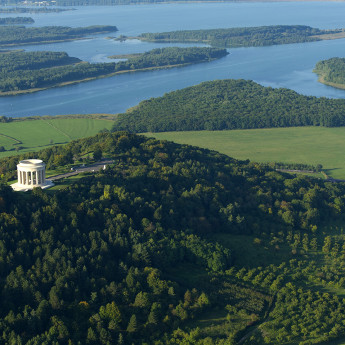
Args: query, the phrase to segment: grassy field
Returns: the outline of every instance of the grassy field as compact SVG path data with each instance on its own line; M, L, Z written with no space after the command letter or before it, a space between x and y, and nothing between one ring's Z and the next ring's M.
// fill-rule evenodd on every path
M292 128L258 129L246 130L216 131L180 132L150 133L145 134L160 139L193 145L218 151L238 159L248 159L259 162L290 162L308 164L322 164L325 172L331 177L336 178L345 179L345 127L334 128L316 127L294 127Z
M0 157L12 155L22 152L37 151L48 146L53 145L66 143L72 140L93 135L104 129L111 129L113 122L108 119L100 119L89 117L85 118L53 118L34 120L16 121L8 123L0 123L0 146L4 146L7 151L0 153Z

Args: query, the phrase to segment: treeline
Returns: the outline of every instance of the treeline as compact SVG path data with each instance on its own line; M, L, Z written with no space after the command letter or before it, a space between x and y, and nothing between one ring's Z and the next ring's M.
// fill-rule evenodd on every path
M205 82L198 85L168 93L161 97L143 101L139 105L120 115L114 125L114 130L125 130L133 132L153 132L199 130L222 130L279 127L302 126L317 126L336 127L345 125L345 101L341 99L327 99L301 95L289 89L264 87L252 81L240 80L221 80L217 81Z
M327 60L319 61L316 65L314 71L316 73L321 77L320 82L328 82L340 85L345 85L345 58L336 57Z
M118 72L129 71L133 71L146 68L153 68L209 61L227 55L226 49L210 48L178 48L170 47L162 49L156 49L134 57L127 60L116 63L77 63L81 60L70 57L65 53L57 52L26 52L0 53L0 92L12 92L48 87L64 82L80 81L84 79L108 75Z
M36 70L44 68L54 67L81 62L81 60L73 57L69 57L67 53L62 52L38 51L36 52L16 52L0 53L0 72L3 73L3 77L8 73L19 70Z
M70 57L64 52L15 52L0 54L0 92L14 92L22 90L28 90L36 88L42 88L54 85L63 82L72 81L109 74L114 72L114 64L100 63L96 64L84 63L80 63L80 59Z
M39 13L62 12L72 10L70 9L55 8L49 7L39 7L35 6L37 7L1 7L0 9L0 13ZM17 1L11 1L12 2L7 5L11 5ZM2 4L6 4L6 1L2 1ZM20 4L21 2L18 1Z
M116 69L120 71L121 70L135 69L164 66L188 64L193 63L206 62L226 56L228 53L225 49L202 47L189 47L187 48L171 47L165 48L158 48L130 58L126 61L121 61L116 64Z
M24 24L31 24L35 22L32 18L28 17L8 17L6 18L0 18L0 25L7 25Z
M309 42L321 40L315 35L320 35L339 32L342 30L321 30L316 28L312 28L308 26L296 25L291 26L285 25L278 25L276 26L246 27L221 29L197 30L186 30L158 33L144 33L139 36L139 39L156 42L198 42L207 43L213 46L231 48L238 47L261 46L284 44Z
M306 336L313 341L334 339L344 332L344 302L333 294L320 292L331 280L334 287L343 285L345 243L339 231L336 241L320 237L326 229L318 230L324 220L343 221L345 194L345 185L326 183L303 176L295 177L246 161L238 161L223 155L194 147L159 141L121 132L102 134L40 151L34 155L50 164L66 164L86 152L98 151L114 159L114 165L96 174L87 175L62 190L49 193L37 189L24 195L13 192L9 186L0 183L0 272L2 277L0 307L0 338L2 343L43 344L93 344L222 345L234 343L247 327L258 321L263 321L263 339L247 339L247 344L290 342L297 345ZM267 257L268 265L259 265L256 255L248 267L233 264L243 258L242 251L238 256L221 240L217 241L215 236L229 236L231 248L236 246L232 238L241 235L250 249ZM191 321L197 325L199 318L213 312L228 314L223 323L190 330ZM1 175L14 175L17 162L29 154L0 160ZM322 266L305 259L322 249ZM276 251L282 264L275 264L270 261ZM253 245L247 241L252 234L256 237ZM318 281L318 285L308 288L313 281Z
M305 171L316 172L320 172L322 168L321 164L314 165L298 163L275 162L274 162L269 162L271 163L260 163L264 166L265 166L279 170L292 170Z
M90 5L94 6L101 5L118 5L143 4L151 4L169 2L168 0L57 0L53 2L48 0L47 3L50 3L50 5L65 6L86 6ZM17 4L22 4L22 0L2 0L2 4L6 4L10 5ZM54 8L48 7L44 7L48 10L54 10ZM174 0L174 2L184 2L181 0ZM217 0L210 0L215 1Z
M60 41L77 39L92 34L105 33L117 31L116 26L103 25L98 25L94 26L74 28L59 26L32 27L28 28L23 26L0 26L0 46L31 44L38 44L44 42Z

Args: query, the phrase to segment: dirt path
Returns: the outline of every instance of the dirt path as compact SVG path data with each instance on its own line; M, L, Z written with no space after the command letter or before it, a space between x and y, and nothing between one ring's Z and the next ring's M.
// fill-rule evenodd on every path
M237 344L241 344L254 333L257 331L260 326L269 320L269 315L274 308L275 304L275 296L273 296L273 299L267 311L266 312L266 317L260 322L252 329L247 332L237 343Z

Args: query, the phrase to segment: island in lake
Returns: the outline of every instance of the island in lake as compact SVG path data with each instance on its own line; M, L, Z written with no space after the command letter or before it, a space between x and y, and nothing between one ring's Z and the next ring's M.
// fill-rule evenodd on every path
M0 81L0 96L11 95L39 91L48 88L68 85L91 80L102 77L107 77L121 73L141 71L184 66L195 63L206 62L220 58L228 54L226 49L214 48L197 48L195 47L187 48L167 47L169 48L155 49L150 51L133 57L125 61L106 63L99 63L91 64L69 56L63 52L24 52L20 51L0 53L0 70L2 74Z
M245 27L202 30L185 30L168 32L154 33L144 33L135 38L143 41L158 42L204 43L217 47L232 48L241 47L264 46L285 44L311 42L327 39L345 38L345 32L343 29L323 30L302 25L277 25L275 26ZM116 40L125 40L126 36L120 36Z

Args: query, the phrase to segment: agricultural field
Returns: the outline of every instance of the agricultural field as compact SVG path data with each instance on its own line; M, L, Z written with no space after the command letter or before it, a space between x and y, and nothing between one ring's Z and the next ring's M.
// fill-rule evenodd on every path
M91 136L102 130L111 128L113 123L110 119L99 119L91 118L46 118L11 122L0 124L0 147L3 146L6 151L0 153L0 157L3 157L25 152L36 151L51 145L63 144L79 138Z
M238 159L248 159L259 162L278 162L311 164L313 165L322 164L325 172L331 177L341 179L345 179L345 156L344 152L345 142L345 127L330 128L320 127L294 127L292 128L258 129L242 130L212 131L176 132L146 133L147 136L152 136L158 139L163 139L180 143L193 145L218 151L225 154Z

